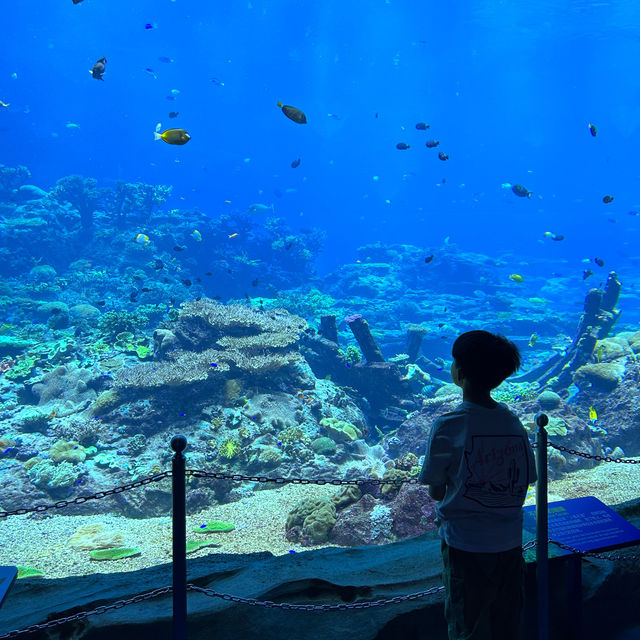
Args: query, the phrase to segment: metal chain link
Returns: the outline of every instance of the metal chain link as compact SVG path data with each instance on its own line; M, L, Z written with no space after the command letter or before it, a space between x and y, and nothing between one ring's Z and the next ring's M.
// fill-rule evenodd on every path
M598 461L610 462L617 463L640 464L640 460L619 458L612 458L608 456L593 455L585 452L582 452L549 442L548 443L549 446L559 451Z
M199 470L186 469L186 476L200 478L266 483L271 482L277 484L320 485L332 485L336 486L345 485L359 486L366 485L391 485L400 486L404 484L419 484L417 478L405 479L392 479L364 478L349 480L334 479L334 480L277 477L257 476L252 476L240 474L229 474Z
M172 471L167 471L147 478L130 483L104 491L100 491L92 495L86 496L82 496L69 500L62 500L52 504L44 505L39 505L29 508L22 508L11 511L0 511L0 519L15 515L23 515L28 513L43 512L53 509L60 509L75 504L82 504L90 500L99 499L112 495L119 494L125 491L159 481L172 475Z
M631 561L636 562L640 559L640 555L636 554L620 554L620 553L605 555L599 553L593 552L582 551L550 538L548 542L577 555L588 557L592 557L604 560L615 561L617 560L622 561Z
M43 623L30 626L22 629L9 632L0 636L0 640L3 640L17 637L21 635L55 627L66 623L84 619L90 616L102 614L108 611L122 608L125 606L148 600L171 593L173 589L171 586L166 586L123 600L119 600L112 604L99 606L92 610L79 612L75 614Z
M360 602L349 604L343 603L332 605L277 603L270 601L260 601L255 599L229 595L216 592L215 590L196 586L192 584L187 584L188 590L195 591L208 596L253 606L259 606L267 608L277 608L287 610L312 611L337 611L374 608L402 602L416 600L442 591L446 588L443 586L434 587L425 591L415 593L381 600Z

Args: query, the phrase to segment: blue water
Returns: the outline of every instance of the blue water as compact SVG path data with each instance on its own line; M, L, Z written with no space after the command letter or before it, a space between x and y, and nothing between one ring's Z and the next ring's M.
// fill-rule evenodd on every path
M640 205L636 192L637 104L640 86L634 63L640 53L640 9L635 2L462 2L450 3L377 0L310 3L259 0L212 3L192 0L84 1L4 2L5 29L0 47L0 98L12 106L0 111L0 163L30 167L33 183L49 189L63 175L74 173L95 177L106 187L117 180L172 184L177 205L196 206L212 216L255 203L275 204L276 213L295 226L320 226L328 231L327 248L318 265L326 269L354 259L356 246L378 240L439 246L446 236L466 249L489 254L516 248L519 255L540 259L567 259L580 281L580 259L597 255L622 272L633 268L639 223L627 213ZM152 140L156 123L186 128L193 139L181 148ZM278 100L305 110L309 124L302 126L287 119L275 105ZM102 55L108 59L104 82L92 79L88 71ZM520 199L500 183L523 183L535 196ZM546 230L566 236L564 242L540 242ZM442 141L438 149L427 149L423 143L431 137ZM432 125L426 132L413 128L419 120ZM451 156L445 163L436 158L440 149ZM394 147L401 140L412 146L404 152ZM597 125L598 137L590 136L588 122ZM181 91L174 101L166 100L172 88ZM607 206L601 200L608 193L616 199ZM299 156L302 161L296 170L289 164ZM179 111L179 117L170 121L168 111Z

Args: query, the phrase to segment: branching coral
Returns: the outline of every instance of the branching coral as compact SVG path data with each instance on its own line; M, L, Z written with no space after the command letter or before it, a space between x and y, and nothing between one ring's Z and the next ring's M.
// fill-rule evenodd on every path
M71 175L58 180L56 187L52 194L54 198L60 202L70 202L74 208L79 211L82 228L89 231L93 226L93 216L94 212L99 206L105 194L105 190L97 188L97 181L92 178L85 179L79 175Z

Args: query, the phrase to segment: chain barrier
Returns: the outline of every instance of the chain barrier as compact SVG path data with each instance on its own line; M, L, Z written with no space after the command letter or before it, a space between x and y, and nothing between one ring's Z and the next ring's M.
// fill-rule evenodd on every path
M444 586L433 587L425 591L418 592L411 594L373 601L358 602L349 604L343 603L332 605L298 604L286 603L277 603L270 601L263 601L226 594L219 593L212 589L204 588L189 583L188 590L202 593L207 596L252 606L259 606L272 609L277 608L287 610L310 611L338 611L374 608L403 602L416 600L445 590Z
M274 477L238 474L229 474L218 472L211 472L200 470L186 469L186 476L196 478L267 483L272 483L281 485L290 484L326 486L361 486L368 485L375 486L390 485L399 487L405 484L419 484L417 478L405 479L398 479L360 478L351 480L333 479L334 480ZM88 496L80 496L70 500L63 500L47 505L37 505L31 508L22 508L10 511L0 511L0 520L9 516L43 512L53 509L60 509L71 505L82 504L88 501L122 493L126 491L160 481L171 476L172 471L167 471L105 491L100 491ZM586 453L548 442L548 446L562 452L601 462L640 464L640 459L634 459L614 458ZM537 443L533 442L531 446L536 449Z
M165 587L158 588L148 592L134 596L128 599L116 601L115 603L108 605L101 605L92 610L79 612L75 614L43 623L29 626L22 629L9 632L0 636L0 640L15 638L21 635L52 628L64 624L88 618L89 616L102 614L108 611L122 608L127 605L134 604L171 593L173 589L170 585Z
M254 482L263 483L272 482L276 484L319 485L319 486L330 485L336 486L345 485L355 486L372 485L376 486L383 485L391 485L400 486L404 484L420 484L416 478L406 479L397 479L359 478L360 479L346 480L336 479L332 480L316 479L294 478L259 476L251 476L240 474L229 474L187 469L185 475L198 478Z
M40 505L30 508L22 508L11 511L0 511L0 519L15 515L24 515L29 513L44 512L53 509L60 509L75 504L82 504L88 501L122 493L131 489L157 482L172 475L171 471L167 471L156 475L104 491L100 491L94 494L87 496L82 496L69 500L62 500L52 504L44 505Z

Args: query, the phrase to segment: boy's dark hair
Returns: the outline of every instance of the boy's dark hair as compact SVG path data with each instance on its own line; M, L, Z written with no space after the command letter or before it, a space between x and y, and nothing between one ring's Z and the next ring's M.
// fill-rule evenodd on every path
M517 346L504 336L495 334L482 330L473 330L460 335L453 344L452 355L463 374L477 389L490 390L498 386L518 369L521 363L520 353Z

